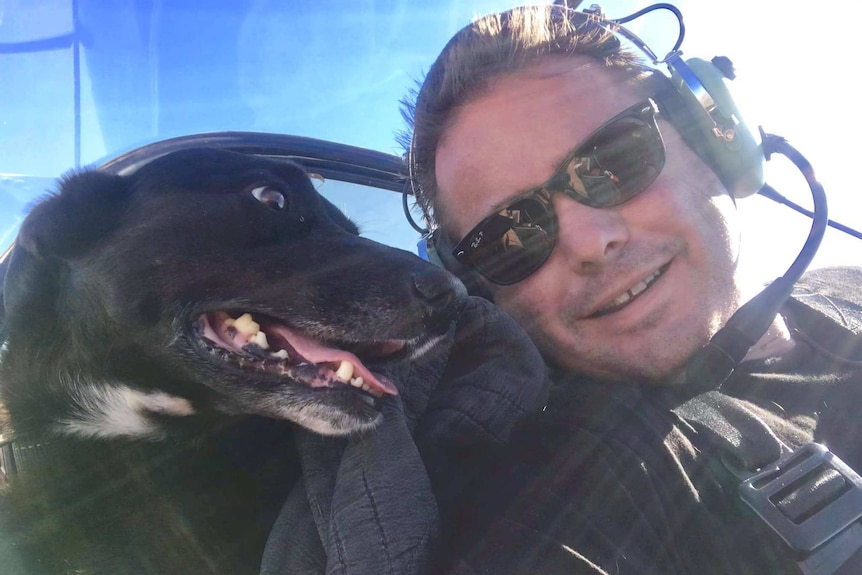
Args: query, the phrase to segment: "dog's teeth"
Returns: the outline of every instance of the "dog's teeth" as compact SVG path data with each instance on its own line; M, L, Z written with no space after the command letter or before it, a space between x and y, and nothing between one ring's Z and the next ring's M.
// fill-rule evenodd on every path
M271 353L270 356L271 357L277 358L283 360L287 360L289 357L287 350L283 349L282 349L277 352Z
M260 347L265 350L270 348L267 339L265 332L259 331L253 335L249 340L250 343L255 343Z
M259 332L260 328L259 324L253 321L251 314L245 313L234 320L233 327L240 333L247 336L253 336Z
M342 360L336 373L336 377L341 381L345 383L350 382L354 372L354 368L353 364L346 360Z
M362 378L363 377L357 377L350 380L350 384L355 387L360 388L362 387L364 382Z
M361 387L361 389L367 392L370 392L371 390L370 386L369 386L366 384L362 384Z

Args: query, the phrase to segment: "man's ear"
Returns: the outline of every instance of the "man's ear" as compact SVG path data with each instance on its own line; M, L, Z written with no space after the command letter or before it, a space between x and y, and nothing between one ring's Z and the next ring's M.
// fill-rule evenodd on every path
M122 177L91 170L66 174L61 180L58 193L45 199L33 208L22 223L15 244L35 257L68 257L83 253L97 241L114 228L128 193L128 184Z

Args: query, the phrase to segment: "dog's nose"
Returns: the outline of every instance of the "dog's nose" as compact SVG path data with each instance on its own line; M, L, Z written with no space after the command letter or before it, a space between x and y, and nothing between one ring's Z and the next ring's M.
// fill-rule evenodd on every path
M450 321L455 317L466 300L467 292L463 284L453 275L437 268L413 274L413 281L416 288L427 307L428 319L435 322Z

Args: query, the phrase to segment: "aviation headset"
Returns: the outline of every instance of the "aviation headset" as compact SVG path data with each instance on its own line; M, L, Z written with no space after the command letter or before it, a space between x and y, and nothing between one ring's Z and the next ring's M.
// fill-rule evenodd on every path
M757 137L744 122L726 84L734 75L732 64L726 57L716 57L710 61L694 58L683 60L680 48L685 32L681 12L671 4L658 3L620 19L608 19L597 5L575 14L628 41L649 57L654 65L665 64L669 75L657 71L652 75L658 87L656 98L663 114L674 126L692 150L708 164L734 198L742 198L759 192L813 218L810 234L800 253L785 275L773 282L755 298L743 305L709 343L692 357L686 370L690 379L709 389L717 388L726 380L748 351L766 331L815 254L828 224L861 238L859 232L828 221L825 194L814 176L810 164L781 137L765 134L761 129ZM412 141L407 159L410 176L404 195L405 213L411 225L424 236L419 251L430 261L452 272L464 282L471 294L491 298L488 285L475 270L457 261L452 254L453 246L441 229L424 229L413 221L407 203L407 195L414 183L415 166ZM774 152L781 153L793 161L806 178L814 198L815 212L808 212L782 197L764 182L764 162ZM671 11L679 22L679 33L676 43L667 56L661 59L638 37L621 25L659 9ZM552 10L569 11L568 7L555 3Z

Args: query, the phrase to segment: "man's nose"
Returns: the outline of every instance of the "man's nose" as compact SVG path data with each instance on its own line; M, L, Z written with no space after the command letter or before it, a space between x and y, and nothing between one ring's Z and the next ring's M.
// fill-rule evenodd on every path
M558 221L558 244L556 249L569 265L574 267L577 272L587 274L600 270L603 266L617 257L630 238L629 228L618 210L585 206L562 194L556 194L552 200Z

